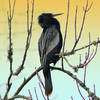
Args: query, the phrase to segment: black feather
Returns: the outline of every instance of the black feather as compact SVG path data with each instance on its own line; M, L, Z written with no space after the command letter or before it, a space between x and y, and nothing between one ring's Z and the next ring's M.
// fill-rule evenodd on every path
M41 14L38 18L38 22L43 29L43 31L40 37L38 42L38 46L40 58L41 65L45 68L43 68L43 72L45 79L45 91L46 95L49 95L52 91L53 90L51 76L50 69L49 65L52 63L57 64L55 63L59 60L59 56L56 54L59 54L62 47L62 37L60 29L60 25L58 21L56 20L58 19L53 18L53 14L49 13L45 13Z

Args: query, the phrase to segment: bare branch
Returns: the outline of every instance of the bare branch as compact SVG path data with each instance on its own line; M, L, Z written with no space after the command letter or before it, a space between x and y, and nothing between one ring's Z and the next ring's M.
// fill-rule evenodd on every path
M80 55L80 65L81 63L81 53Z
M77 30L76 26L77 20L77 11L78 7L76 5L76 9L75 20L75 42L77 39Z
M11 17L11 4L10 0L9 1L9 11L10 15L9 13L9 20Z
M6 100L8 98L8 94L10 90L12 83L10 83L13 73L12 67L13 57L12 58L13 53L12 42L12 21L14 13L15 4L15 0L14 1L13 10L11 10L11 4L10 0L9 1L9 12L7 12L8 19L9 33L9 44L8 55L8 59L10 63L10 74L7 81L7 89L5 93L4 100ZM12 11L12 15L11 13Z
M86 72L86 66L85 65L88 61L90 53L90 45L91 41L90 36L90 32L89 35L89 42L88 53L86 53L85 60L82 65L82 63L78 64L80 65L76 68L73 69L77 69L77 72L79 68L81 68L85 67L84 72L84 84L85 84Z
M98 43L96 46L96 49L94 55L90 58L89 58L88 62L87 62L84 64L85 66L91 62L91 61L95 56L97 52L98 47Z
M70 72L66 70L62 70L61 68L55 67L51 67L51 69L56 70L63 72L68 75L72 78L77 81L77 82L86 92L90 94L91 98L94 98L95 96L96 100L100 100L100 98L94 95L94 93L90 91L88 87L86 85L85 86L83 82L76 77L76 75L75 75Z
M28 100L32 100L31 99L30 97L27 97L23 95L17 95L7 100L13 100L19 98L20 98Z
M29 0L27 0L27 33L29 33Z
M62 72L66 74L75 80L76 80L79 85L88 93L89 93L92 98L94 97L97 99L95 100L100 100L100 98L94 95L94 93L90 91L88 87L86 85L85 86L83 82L76 77L76 75L75 75L69 71L65 70L61 69L63 68L55 67L49 67L53 70L57 70ZM41 70L44 68L40 66L36 71L35 71L25 80L24 81L20 86L14 95L15 96L19 94L19 93L28 82L35 76L37 72L41 71Z
M24 66L24 62L25 62L28 49L30 45L30 41L32 33L31 29L32 31L33 18L33 14L34 4L34 0L33 1L32 7L32 11L31 24L29 29L29 25L28 27L29 23L29 11L28 12L27 15L28 13L27 17L27 21L28 25L27 24L28 28L27 26L28 29L26 30L29 30L28 33L26 44L26 47L23 59L21 66L22 68ZM29 3L26 5L29 6ZM29 7L26 8L29 10L29 8Z
M36 88L34 88L35 93L36 97L36 100L38 100L37 91L36 93Z
M39 85L42 95L44 99L45 100L46 100L46 99L43 93L42 88L39 82Z
M13 19L14 13L14 11L16 0L14 0L13 8L12 12L11 19Z
M34 0L33 1L32 5L32 9L31 22L30 27L29 24L29 0L27 0L27 33L28 33L27 37L25 50L23 58L22 63L15 73L14 74L14 75L18 75L24 68L24 64L26 59L27 54L30 44L30 42L32 34L32 28L33 22L33 18L34 4Z
M86 68L88 67L84 66L84 83L86 86Z
M96 95L95 83L94 86L94 94Z
M33 100L32 95L30 91L31 90L28 90L31 100Z
M92 100L89 92L88 94L89 100Z
M76 80L76 82L78 90L79 93L83 100L85 100L85 99L82 94L81 92L78 84Z
M96 92L95 83L94 85L94 93L96 97ZM95 100L96 100L96 99L95 98Z
M92 8L93 2L91 4L89 8L88 5L88 0L87 0L86 9L83 7L83 10L87 12Z
M90 32L89 35L89 44L88 51L88 55L87 53L85 58L84 65L86 63L89 57L90 53L90 45L91 41Z
M69 66L70 67L74 69L75 66L71 65L68 60L67 60L65 56L63 56L63 58L67 63Z
M71 100L74 100L72 96L71 95Z
M71 65L68 61L65 56L62 56L70 67L74 69L75 72L77 72L79 68L83 68L85 65L84 76L84 82L85 84L86 72L86 66L85 66L89 59L90 57L91 59L90 50L90 45L91 41L90 36L90 32L89 35L89 41L88 54L86 52L85 60L83 64L81 62L81 54L80 57L80 61L79 65L75 66ZM90 55L90 56L89 57L89 55Z
M70 0L68 0L68 7L67 12L66 25L65 32L63 45L62 53L64 53L65 45L67 33L68 25L69 16L69 12ZM63 68L63 57L62 59L62 70Z
M90 6L87 10L87 12L92 8L93 2L92 2Z
M84 14L82 23L79 35L77 40L76 40L72 50L73 52L76 47L81 37L84 25L86 14L90 9L88 11L88 0L87 1L87 2L86 6L84 10ZM91 8L91 7L90 6L90 8Z
M89 100L91 100L91 99L90 95L89 98L88 96Z
M28 78L23 81L23 82L17 90L14 95L15 96L19 94L19 93L26 84L36 75L36 73L43 69L44 68L40 66L36 71L31 74Z
M71 52L73 51L69 52L66 53L66 52L63 54L58 56L69 56L75 54L75 52L77 52L84 49L88 48L89 46L93 46L93 45L96 46L98 44L100 44L100 40L96 41L91 42L91 44L89 45L89 44L82 47L74 50L75 51Z
M66 39L68 26L69 14L69 12L70 0L68 0L68 5L67 14L66 25L64 38L63 47L63 51L64 53Z
M34 7L34 0L33 0L32 7L32 11L31 20L30 29L30 33L32 30L33 19Z
M39 72L36 72L38 79L40 82L43 88L45 89L45 87L39 74L37 73Z
M85 64L88 60L90 53L90 45L91 41L90 32L89 35L89 45L88 50L88 54L86 54L84 63L82 64ZM84 68L84 84L86 84L86 72L87 66L83 66Z
M11 77L12 77L10 73L10 75L8 79L7 89L3 100L7 100L8 98L8 94L10 90L12 83L10 83Z

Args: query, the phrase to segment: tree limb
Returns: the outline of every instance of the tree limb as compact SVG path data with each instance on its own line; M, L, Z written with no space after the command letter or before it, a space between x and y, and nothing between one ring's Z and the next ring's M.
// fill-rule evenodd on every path
M97 46L95 45L100 44L100 40L96 41L94 41L89 44L77 49L76 49L72 52L73 51L68 52L64 52L66 53L59 55L62 56L68 56L72 55L78 51L88 48L90 46L94 46L92 45Z
M85 85L84 84L82 81L77 78L77 76L72 73L71 72L61 68L55 67L49 67L53 70L57 70L62 72L66 74L72 78L72 79L76 80L79 85L90 95L88 96L92 96L90 97L97 99L95 100L100 100L100 98L96 96L95 95L94 93L90 91L88 87ZM32 73L28 78L23 81L23 82L17 90L14 95L14 96L18 95L25 85L35 76L37 72L39 72L40 71L44 68L40 66L37 70Z

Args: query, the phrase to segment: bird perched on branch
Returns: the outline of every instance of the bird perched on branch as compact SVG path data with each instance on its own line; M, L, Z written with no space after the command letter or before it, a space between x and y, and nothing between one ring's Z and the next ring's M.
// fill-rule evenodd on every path
M39 25L43 28L43 31L39 39L38 44L39 55L40 57L41 66L43 66L43 72L45 80L45 93L48 97L52 92L53 88L52 83L50 69L50 65L52 62L55 66L56 63L59 59L59 55L56 54L59 54L62 47L62 37L60 29L60 25L57 19L53 17L60 15L62 15L62 13L58 14L46 13L44 13L42 14L38 17L38 21Z

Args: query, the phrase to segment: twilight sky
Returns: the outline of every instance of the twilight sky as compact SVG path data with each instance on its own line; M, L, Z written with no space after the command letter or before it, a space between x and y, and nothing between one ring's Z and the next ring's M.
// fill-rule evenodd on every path
M35 0L34 16L33 23L33 29L31 42L30 47L27 58L25 64L25 68L23 72L19 76L12 79L13 84L14 82L13 88L10 93L9 96L11 96L23 80L23 78L28 76L36 69L34 68L40 65L37 45L38 39L42 31L42 30L38 24L38 20L37 22L38 16L42 13L48 13L46 12L53 13L65 13L61 16L56 17L59 21L61 25L61 31L64 36L66 20L67 8L67 0ZM13 64L13 69L15 70L21 63L24 52L26 38L27 36L27 22L26 22L27 0L16 0L15 10L14 17L12 23L12 37L14 52L13 59L14 57ZM7 59L8 42L8 27L7 18L8 4L8 0L0 0L0 70L0 89L1 87L0 93L2 97L4 94L6 81L9 74L9 63ZM62 73L57 71L53 71L52 74L52 78L54 90L52 96L51 94L50 100L63 100L71 100L70 96L74 96L74 100L81 100L79 94L77 90L75 81L68 76ZM93 1L93 5L90 11L87 13L83 32L82 37L77 47L81 47L88 43L88 41L89 31L91 34L91 41L97 40L98 37L100 37L100 0L94 0L89 0L89 5L90 5L92 1ZM70 51L70 50L73 46L75 40L74 37L74 30L75 14L76 6L78 6L77 27L77 33L79 33L82 21L83 15L83 8L86 4L87 0L70 0L70 8L69 19L68 34L66 44L66 50ZM99 73L100 67L100 60L99 62L100 56L100 48L99 46L98 51L96 56L93 60L88 66L87 71L87 76L86 81L87 79L87 84L93 91L93 86L95 83L96 87L96 93L99 97L100 95L100 81L98 77L100 76L100 71ZM31 89L33 96L36 100L34 92L34 87L36 87L38 92L38 97L42 98L40 90L38 85L38 81L37 77L34 77L30 83L26 86L27 89L23 89L22 94L28 95L27 88L28 89ZM82 59L84 59L85 53L86 52L84 49L83 53L81 50L80 52L75 54L75 56L67 57L71 63L77 65L79 62L79 54L82 54ZM78 76L82 81L83 79L83 70L79 70ZM82 88L82 92L86 100L88 100L87 95L87 94ZM30 15L31 13L31 6L32 0L30 0ZM61 66L60 61L59 61L56 66ZM44 79L42 73L40 73L40 74L43 80ZM94 46L91 49L91 51L96 48ZM12 5L14 0L11 0ZM65 64L67 70L67 64ZM76 74L78 73L73 73Z

